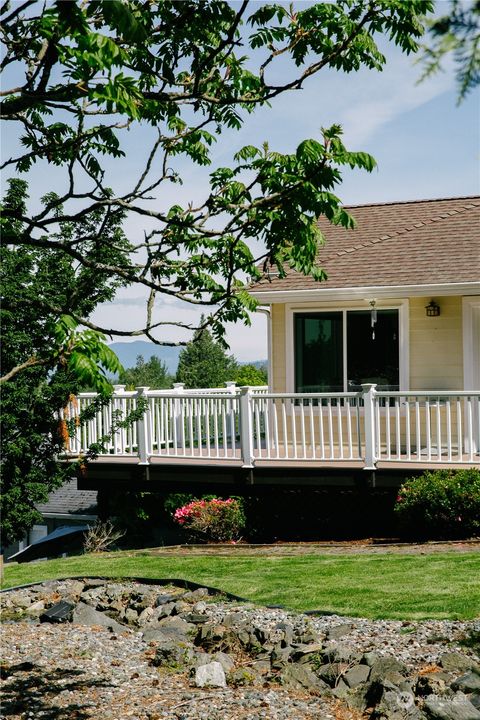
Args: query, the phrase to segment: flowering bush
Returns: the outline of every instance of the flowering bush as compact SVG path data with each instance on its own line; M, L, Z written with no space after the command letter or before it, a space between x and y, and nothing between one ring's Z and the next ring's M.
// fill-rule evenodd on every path
M210 499L196 499L181 507L177 508L173 514L174 521L194 534L208 541L218 542L235 541L239 539L246 523L245 516L241 499L235 498L229 498L224 500L217 498Z
M480 471L474 468L456 471L450 470L427 471L421 476L409 480L401 486L397 498L395 509L401 527L407 535L425 538L466 538L480 534Z

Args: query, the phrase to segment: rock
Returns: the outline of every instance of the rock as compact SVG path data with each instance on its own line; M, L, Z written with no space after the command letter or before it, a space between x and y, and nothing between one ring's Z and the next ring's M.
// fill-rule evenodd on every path
M439 664L448 672L462 673L471 670L480 670L480 667L477 662L471 658L459 652L448 652L441 655L439 659Z
M242 667L234 670L228 674L228 683L235 687L240 687L253 685L257 679L257 675L254 670L250 667Z
M354 688L359 685L367 682L371 671L370 670L367 665L356 665L344 673L342 677L349 688Z
M197 687L219 687L224 688L227 686L225 673L222 666L219 662L214 661L196 668L195 674L195 678L194 682Z
M353 629L353 624L349 623L343 623L343 624L335 626L327 630L327 638L330 640L336 640L350 633Z
M155 607L159 607L163 605L172 603L173 606L175 603L179 598L179 596L177 596L170 594L161 594L156 597L156 599L154 602Z
M444 697L440 698L434 695L428 696L425 701L424 707L429 717L440 720L480 720L480 712L461 692L453 697L449 698Z
M333 696L338 698L343 699L347 697L349 692L349 689L345 682L341 678L335 686L331 691Z
M398 720L418 716L417 710L415 706L415 699L413 693L408 691L402 691L399 687L386 680L383 684L382 693L374 711L374 717L386 717L393 720Z
M35 615L36 614L43 611L45 608L45 603L43 600L39 600L35 602L34 602L28 607L26 608L26 612L29 614Z
M174 606L172 611L172 615L180 615L183 613L190 612L191 610L191 605L188 603L183 601L183 599L174 603Z
M252 662L252 667L258 675L266 675L270 673L271 668L271 664L269 660L256 660Z
M18 592L13 593L9 593L8 599L12 605L16 608L24 609L28 608L31 604L31 598L25 594Z
M205 614L208 606L206 605L208 604L203 601L197 601L193 606L193 611L196 613L201 614Z
M77 580L72 580L68 582L67 588L68 592L68 596L78 600L85 588L85 582Z
M474 672L470 672L463 675L455 679L451 684L452 690L459 690L466 693L480 692L480 675Z
M183 613L182 618L188 622L194 624L199 624L207 622L208 618L207 614L203 614L192 612L190 613Z
M371 670L370 679L373 682L379 681L383 683L384 680L397 684L402 681L403 676L407 674L407 670L406 666L395 658L390 656L381 657L377 656L372 662L370 666Z
M177 616L169 616L159 621L158 626L162 629L175 629L178 633L182 633L186 635L196 630L196 626L192 624L187 622L183 619Z
M224 669L225 673L229 673L233 670L235 663L233 658L229 655L223 652L218 652L213 656L213 660L220 663ZM270 663L267 664L270 666Z
M58 623L71 622L74 614L75 605L67 601L60 601L44 612L40 616L40 622Z
M152 618L156 618L158 620L171 616L173 611L175 607L175 602L170 602L161 605L156 608L153 612Z
M193 591L186 592L182 597L187 601L196 601L209 596L209 592L208 588L200 587Z
M292 647L282 647L281 645L277 645L271 653L271 665L272 669L277 670L281 670L289 663L290 655L292 651Z
M140 614L137 621L139 625L144 625L150 621L153 617L155 612L153 608L151 607L146 607Z
M180 670L193 664L196 656L192 645L188 643L175 641L168 641L163 643L157 648L155 656L152 661L152 665L157 666L163 666Z
M332 687L336 686L339 680L339 679L346 670L348 668L348 664L344 663L327 663L318 668L316 671L319 677Z
M292 625L288 623L280 622L275 626L274 630L278 631L282 634L281 643L282 647L286 647L291 645L293 641L294 635L294 631Z
M73 612L72 622L80 625L99 626L108 628L115 632L120 633L128 631L127 627L119 623L105 614L96 610L86 603L79 602Z
M294 662L308 662L312 655L317 655L320 657L323 650L323 645L319 643L312 643L307 645L303 644L293 647L292 658Z
M326 683L322 680L306 665L289 664L283 669L281 677L284 684L290 687L298 689L302 688L322 694L326 694L330 692L330 689Z
M138 620L138 613L130 607L125 610L125 611L123 616L128 624L136 624Z
M418 676L415 685L415 694L418 696L427 696L433 694L442 695L446 692L448 676L446 673L438 672L430 673Z
M84 588L86 590L97 588L105 586L108 582L104 579L98 578L87 578L83 580Z
M155 642L158 643L162 643L172 639L168 634L161 630L156 628L146 628L142 635L142 639L147 643Z
M470 701L474 706L476 708L480 711L480 694L476 693L474 693L468 696Z
M324 660L333 663L350 662L361 658L352 646L341 643L328 643L323 649L323 654Z

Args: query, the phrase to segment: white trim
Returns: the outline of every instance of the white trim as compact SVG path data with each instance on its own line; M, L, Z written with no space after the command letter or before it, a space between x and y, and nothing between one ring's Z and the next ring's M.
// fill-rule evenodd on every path
M427 297L431 296L480 295L480 282L474 281L465 283L433 284L402 286L372 286L341 288L322 288L320 282L318 287L301 290L251 290L250 294L260 302L268 304L273 303L340 301L348 301L375 297L379 299L399 299L407 297Z
M285 356L286 378L286 393L293 393L295 388L294 367L294 335L293 322L295 313L329 310L342 311L346 312L351 311L368 309L370 297L362 300L341 305L337 302L287 304L285 308ZM399 316L399 386L401 391L407 391L409 387L409 300L405 298L399 300L377 301L377 309L397 309ZM346 323L344 322L344 333Z
M480 387L480 297L463 297L463 358L464 380L464 390L478 390Z
M272 342L272 324L271 307L264 307L258 306L255 311L256 312L266 315L267 321L267 379L268 387L270 391L272 390L273 376Z

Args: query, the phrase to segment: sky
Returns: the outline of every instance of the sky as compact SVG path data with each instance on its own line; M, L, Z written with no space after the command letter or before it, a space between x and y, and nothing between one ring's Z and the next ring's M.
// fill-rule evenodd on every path
M229 165L234 152L245 144L259 145L267 139L271 148L283 152L293 151L304 138L320 138L320 128L336 123L342 124L346 148L372 153L379 166L371 173L345 170L337 193L345 205L472 195L480 194L479 160L480 92L473 93L458 107L454 74L450 64L444 72L417 84L421 70L412 58L385 44L382 48L388 59L384 72L362 70L348 75L332 71L323 71L306 82L303 90L288 93L276 100L271 109L263 109L247 117L241 132L225 133L212 151L212 164L207 172L219 165ZM132 288L121 292L115 302L98 307L92 319L103 326L127 329L139 326L143 319L144 296L139 289ZM256 314L250 328L238 323L227 328L227 338L232 353L241 361L264 359L267 355L266 317ZM119 186L124 182L131 182L139 158L146 155L150 130L132 134L127 143L127 157L109 168ZM205 189L205 170L187 165L185 185L168 187L161 199L163 205L203 198ZM175 315L175 320L195 321L195 315L179 306L177 301L157 305L156 317ZM40 168L32 174L31 189L45 188L45 176ZM445 12L449 6L446 2L438 2L438 12ZM137 235L140 228L130 223L126 230ZM52 174L48 189L53 189L56 181Z

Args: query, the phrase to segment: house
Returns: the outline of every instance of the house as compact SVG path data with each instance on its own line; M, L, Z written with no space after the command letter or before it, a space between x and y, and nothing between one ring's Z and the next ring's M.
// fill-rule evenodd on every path
M97 492L93 490L79 490L76 479L71 479L62 486L51 493L46 502L35 506L42 517L41 521L30 529L27 537L7 547L3 550L5 561L23 552L58 531L65 533L65 552L68 548L66 530L72 531L77 530L83 531L87 525L93 524L97 519Z
M346 208L356 219L357 227L353 231L321 221L320 226L327 239L317 258L329 278L321 283L292 270L286 277L270 276L253 286L252 293L259 303L271 307L269 349L271 388L273 392L347 392L353 389L359 390L362 383L376 383L380 390L472 390L480 388L480 197L461 198L353 206Z
M374 483L399 484L407 475L430 468L480 466L480 197L349 206L358 226L352 231L320 221L326 240L317 260L329 277L320 283L291 270L284 278L271 273L251 287L251 292L268 315L269 388L237 388L233 382L224 387L191 391L177 383L172 390L126 389L117 385L111 402L71 440L70 454L84 453L90 443L109 434L115 413L135 410L139 398L146 400L146 409L133 426L116 431L100 459L89 466L80 486L87 488L114 486L145 488L201 488L203 492L215 491L216 485L259 485L353 483L368 469ZM85 392L77 398L80 410L92 402L94 396Z

